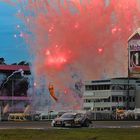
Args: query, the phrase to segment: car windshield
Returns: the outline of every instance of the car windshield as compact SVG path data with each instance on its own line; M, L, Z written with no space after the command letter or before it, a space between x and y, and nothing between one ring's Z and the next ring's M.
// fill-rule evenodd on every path
M74 118L76 116L73 114L64 114L60 117L63 118Z
M84 114L78 114L77 113L76 118L79 118L84 117Z

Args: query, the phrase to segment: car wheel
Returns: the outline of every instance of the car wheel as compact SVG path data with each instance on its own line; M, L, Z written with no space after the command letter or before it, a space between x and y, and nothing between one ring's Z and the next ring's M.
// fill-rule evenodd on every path
M85 127L89 127L90 125L90 124L89 120L85 120L84 124L82 125Z
M77 126L74 120L73 120L71 124L72 127L76 127Z
M65 123L64 124L63 122L62 127L65 127Z
M37 121L39 121L39 116L35 116L34 120Z
M53 122L52 127L56 127L56 124L54 123Z
M75 124L73 123L71 123L71 127L75 127Z

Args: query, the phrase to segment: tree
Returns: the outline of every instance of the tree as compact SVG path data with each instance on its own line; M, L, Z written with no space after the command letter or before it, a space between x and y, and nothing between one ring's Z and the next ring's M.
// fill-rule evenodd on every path
M6 64L4 63L5 61L5 60L2 56L0 59L0 64Z

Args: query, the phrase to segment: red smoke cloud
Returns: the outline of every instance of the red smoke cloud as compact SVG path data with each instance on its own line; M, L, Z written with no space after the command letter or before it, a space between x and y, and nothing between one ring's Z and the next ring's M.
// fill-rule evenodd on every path
M34 0L19 0L21 7L22 13L17 13L25 22L28 27L31 34L26 39L29 44L31 52L34 56L33 63L36 78L43 76L49 84L49 81L53 81L58 89L62 89L70 84L71 85L74 80L74 74L79 78L76 79L97 79L120 76L127 76L127 39L138 26L137 24L140 18L139 0L72 0L64 0L63 2L60 0L42 0L38 1Z
M58 75L70 65L72 65L78 69L82 74L85 79L100 79L104 71L107 77L118 76L126 75L127 65L127 40L137 25L136 23L138 23L140 14L138 7L138 0L112 0L108 1L100 0L93 0L80 2L80 0L76 0L64 1L63 3L59 0L53 0L48 3L48 0L38 1L31 1L27 0L29 1L25 4L21 2L24 10L24 19L30 30L33 33L35 41L31 42L31 47L34 51L33 52L35 55L35 68L37 73L47 73L48 77L52 68L56 73ZM27 10L32 11L32 15L25 14ZM50 53L46 56L46 49Z

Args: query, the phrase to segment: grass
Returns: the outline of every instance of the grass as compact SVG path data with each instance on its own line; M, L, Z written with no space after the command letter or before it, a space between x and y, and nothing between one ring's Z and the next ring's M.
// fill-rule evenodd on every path
M77 128L73 129L55 129L41 130L37 130L11 129L7 130L7 129L0 130L0 140L140 140L140 128L128 128L116 129L118 128L112 129L105 129L107 128L99 129L92 129L80 128Z

